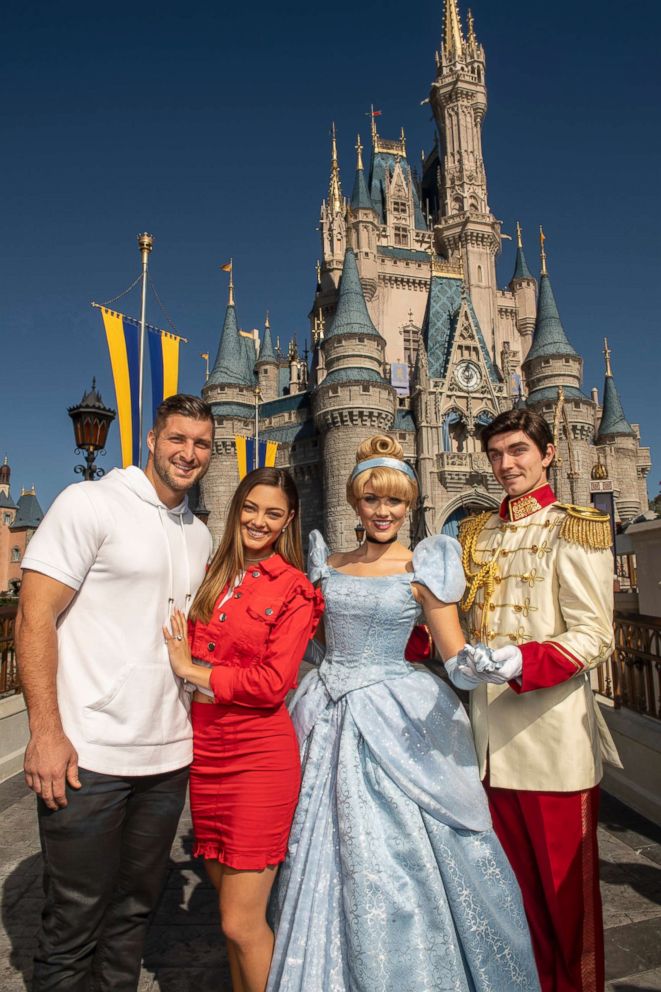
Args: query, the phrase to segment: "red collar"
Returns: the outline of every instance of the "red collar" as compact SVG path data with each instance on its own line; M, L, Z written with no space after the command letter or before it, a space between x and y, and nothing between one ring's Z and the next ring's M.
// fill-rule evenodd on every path
M502 502L499 511L499 515L502 519L516 522L554 503L557 499L550 485L546 484L515 498L506 497Z
M258 569L264 572L268 575L275 578L293 567L283 560L280 554L276 553L258 562L251 562L246 564L246 573Z

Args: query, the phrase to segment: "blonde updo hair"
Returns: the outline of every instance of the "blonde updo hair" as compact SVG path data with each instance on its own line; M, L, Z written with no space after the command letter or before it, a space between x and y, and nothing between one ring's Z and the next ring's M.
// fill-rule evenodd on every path
M355 509L368 483L372 491L379 496L388 496L403 500L410 505L418 499L418 485L405 473L396 469L384 466L364 470L353 479L349 478L346 489L347 501ZM401 445L389 435L382 434L373 436L360 444L356 453L356 463L375 457L386 457L404 461L404 454Z

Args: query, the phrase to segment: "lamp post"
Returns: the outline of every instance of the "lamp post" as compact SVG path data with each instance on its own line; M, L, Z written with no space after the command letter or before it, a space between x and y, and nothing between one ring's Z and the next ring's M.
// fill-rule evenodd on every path
M72 420L76 445L75 452L84 455L86 464L75 465L74 471L83 475L84 480L91 481L104 475L105 470L94 465L97 453L104 454L109 428L116 415L115 411L105 407L101 397L96 388L96 381L93 377L91 390L84 394L80 404L67 409Z

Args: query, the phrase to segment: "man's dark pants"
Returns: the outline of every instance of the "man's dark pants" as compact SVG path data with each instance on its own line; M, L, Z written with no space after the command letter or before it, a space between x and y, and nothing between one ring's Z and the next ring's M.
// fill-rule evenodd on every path
M53 812L38 800L39 827L45 868L44 881L46 899L34 969L33 992L87 992L93 979L94 992L133 992L137 988L146 929L162 888L170 851L184 803L188 778L188 767L164 774L135 777L116 777L80 769L81 790L67 789L68 806Z

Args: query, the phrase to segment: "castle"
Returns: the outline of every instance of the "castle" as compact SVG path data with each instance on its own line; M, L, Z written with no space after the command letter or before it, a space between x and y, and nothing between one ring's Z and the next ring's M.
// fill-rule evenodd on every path
M518 224L516 264L507 288L497 287L495 262L504 236L489 204L482 148L482 124L487 107L485 54L470 14L464 28L456 0L444 0L443 36L429 98L439 135L418 176L408 161L404 131L396 141L381 138L372 112L370 167L366 171L359 137L351 196L343 194L333 127L328 195L320 209L321 255L311 312L311 354L300 355L294 341L284 355L273 341L268 319L261 341L239 330L232 282L218 353L201 395L213 406L215 421L214 457L202 488L215 538L222 529L225 510L238 480L234 436L254 434L256 417L260 438L279 442L277 465L290 468L301 493L303 534L319 527L334 550L355 547L355 514L345 501L345 486L359 442L376 432L389 432L399 440L420 481L421 497L403 541L442 531L453 535L466 513L497 507L502 497L480 445L480 430L500 411L523 404L542 413L552 426L559 452L551 480L561 501L589 504L592 488L613 488L617 515L625 523L648 507L645 478L650 466L649 449L640 446L639 428L626 420L612 373L608 345L602 405L595 389L589 397L582 390L582 361L565 333L553 293L541 228L541 274L536 280L527 263Z

